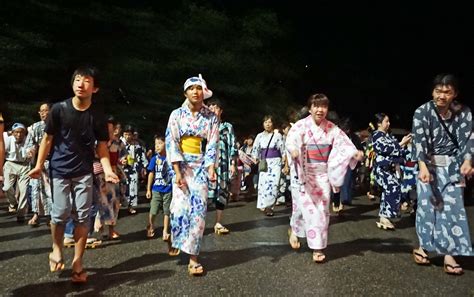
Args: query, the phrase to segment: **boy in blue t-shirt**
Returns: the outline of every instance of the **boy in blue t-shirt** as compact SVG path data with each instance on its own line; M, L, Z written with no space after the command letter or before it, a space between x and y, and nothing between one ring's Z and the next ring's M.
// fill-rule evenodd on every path
M150 238L154 237L154 220L160 209L162 210L164 215L163 228L163 241L170 241L169 224L170 206L172 195L171 191L172 189L172 178L173 172L171 167L166 160L165 142L165 138L161 136L155 136L155 151L156 153L152 158L147 168L149 173L147 187L146 198L151 199L147 230L147 237Z

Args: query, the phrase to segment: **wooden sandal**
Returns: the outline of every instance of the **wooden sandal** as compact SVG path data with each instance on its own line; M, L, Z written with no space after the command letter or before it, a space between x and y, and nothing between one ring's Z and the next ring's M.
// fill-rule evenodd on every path
M52 272L56 272L62 270L64 270L65 265L63 259L56 260L52 259L52 253L49 253L49 261L50 271Z
M204 271L203 266L201 264L197 263L195 264L189 264L188 267L188 273L193 276L199 276L203 275Z
M214 231L217 235L221 235L228 234L230 231L225 227L221 225L215 225L214 227Z

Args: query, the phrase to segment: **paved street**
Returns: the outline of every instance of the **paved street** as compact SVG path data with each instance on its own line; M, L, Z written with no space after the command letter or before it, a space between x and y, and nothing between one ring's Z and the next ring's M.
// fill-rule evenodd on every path
M172 258L167 255L166 244L159 238L149 240L145 239L145 231L148 203L140 204L138 215L132 216L122 213L117 229L122 235L119 241L105 242L101 248L86 250L85 266L89 274L89 282L81 287L70 283L72 248L65 251L66 269L60 273L50 273L47 259L51 244L49 229L43 224L37 228L17 224L14 217L6 212L6 201L1 199L0 224L0 274L3 280L0 287L0 296L70 296L74 295L95 296L154 296L158 295L177 296L286 296L293 295L324 296L412 296L416 295L435 296L474 296L474 258L459 257L466 273L460 277L446 275L442 269L443 258L439 257L432 258L433 265L427 267L417 266L413 261L411 251L416 242L413 218L405 214L398 223L397 231L383 231L375 227L378 204L369 202L364 195L354 200L354 206L346 208L342 216L331 216L330 237L327 253L328 263L318 265L311 261L311 252L304 243L298 253L291 249L287 240L290 210L282 205L276 208L274 218L264 217L255 207L255 199L231 203L225 213L225 224L232 232L226 236L216 236L212 229L215 212L210 210L207 217L207 225L200 260L208 273L202 277L189 277L186 268L187 258L183 256ZM469 205L468 210L472 238L474 227L474 207ZM161 215L156 222L162 223Z

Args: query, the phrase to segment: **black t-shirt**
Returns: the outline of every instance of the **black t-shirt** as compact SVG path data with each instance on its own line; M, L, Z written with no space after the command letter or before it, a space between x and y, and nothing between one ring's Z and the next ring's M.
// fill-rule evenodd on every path
M75 109L71 98L64 101L54 104L46 121L45 133L53 136L53 142L50 154L50 164L51 176L57 178L72 178L81 176L92 173L93 169L93 161L94 157L95 141L108 141L108 135L107 125L103 114L93 103L86 111L80 111Z

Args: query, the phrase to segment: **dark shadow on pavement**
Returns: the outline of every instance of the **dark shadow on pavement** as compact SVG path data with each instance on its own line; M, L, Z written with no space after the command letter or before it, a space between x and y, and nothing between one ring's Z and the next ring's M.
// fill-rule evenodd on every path
M126 284L129 286L137 286L150 281L158 281L161 279L172 277L176 271L168 270L156 270L143 272L135 270L154 265L167 261L177 259L169 257L167 254L146 254L139 257L132 258L125 261L110 268L86 269L89 275L87 283L80 285L73 284L70 280L71 270L63 271L57 276L65 281L53 281L37 284L28 285L12 291L13 296L64 296L68 294L82 294L90 296L103 296L102 292L114 287Z
M208 252L201 252L200 255L203 265L207 271L212 271L227 268L233 266L239 265L243 263L252 261L258 258L265 257L271 257L271 262L274 263L279 262L281 258L288 254L293 252L289 245L273 245L271 246L261 246L236 250L231 250Z
M25 232L18 233L2 236L0 236L0 242L5 242L13 240L18 240L32 238L36 237L43 236L50 233L51 232L49 228L43 229L32 229L32 228L28 226L27 230L23 231Z
M34 249L22 250L4 251L0 252L0 261L8 260L26 255L39 255L46 254L45 259L45 264L47 261L47 252L51 251L51 249L49 248L38 248Z

